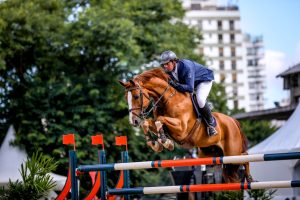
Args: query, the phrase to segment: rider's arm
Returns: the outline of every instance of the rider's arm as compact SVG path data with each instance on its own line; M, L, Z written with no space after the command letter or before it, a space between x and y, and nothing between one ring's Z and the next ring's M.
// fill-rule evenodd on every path
M176 87L175 88L180 92L187 92L192 93L194 89L194 83L195 75L194 71L192 67L186 67L185 76L184 75L185 79L185 83L178 83Z

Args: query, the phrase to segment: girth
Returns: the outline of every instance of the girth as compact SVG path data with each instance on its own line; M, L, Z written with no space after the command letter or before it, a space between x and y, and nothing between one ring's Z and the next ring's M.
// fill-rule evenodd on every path
M188 134L183 140L179 141L176 142L181 145L188 143L189 144L190 144L194 145L194 141L193 143L192 138L196 131L200 126L201 122L201 119L196 119L196 120L192 128Z

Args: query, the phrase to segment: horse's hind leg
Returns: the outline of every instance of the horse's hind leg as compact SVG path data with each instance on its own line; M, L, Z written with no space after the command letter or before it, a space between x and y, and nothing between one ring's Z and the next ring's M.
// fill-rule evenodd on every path
M244 164L243 165L245 169L245 177L247 182L253 182L253 179L250 173L250 166L249 162Z
M228 183L233 183L240 182L240 181L238 173L239 167L241 165L229 164L224 164L223 167L223 177L225 182Z
M243 164L245 172L244 171L245 175L245 178L247 182L252 182L253 180L253 179L250 173L250 165L248 161L247 163L245 163ZM241 155L248 155L248 153L246 152Z

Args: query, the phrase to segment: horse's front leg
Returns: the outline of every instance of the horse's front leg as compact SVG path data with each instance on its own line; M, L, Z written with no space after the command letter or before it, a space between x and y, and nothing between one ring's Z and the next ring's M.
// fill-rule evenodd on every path
M163 124L159 121L156 121L155 124L157 128L158 134L158 142L164 146L162 147L164 147L169 150L171 151L174 150L174 142L168 138L167 137L165 133L163 128Z
M150 119L145 119L141 126L143 129L143 130L145 137L147 145L152 148L155 152L161 152L163 149L163 145L157 141L152 138L150 134L149 135L150 130L154 132L156 127L155 128L154 121Z
M155 123L157 130L159 134L158 137L159 137L158 141L163 144L164 147L170 150L173 150L174 148L174 142L166 137L165 133L164 132L163 125L165 125L168 129L170 131L176 135L173 134L172 137L176 139L177 141L181 141L185 136L184 135L186 131L186 126L183 126L183 125L180 119L176 118L167 117L163 116L159 116L156 121Z

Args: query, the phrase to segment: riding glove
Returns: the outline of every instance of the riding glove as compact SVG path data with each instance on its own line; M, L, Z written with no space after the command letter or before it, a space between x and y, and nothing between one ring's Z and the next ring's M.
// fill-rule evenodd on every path
M178 85L179 84L175 83L171 78L169 81L169 84L176 89Z

